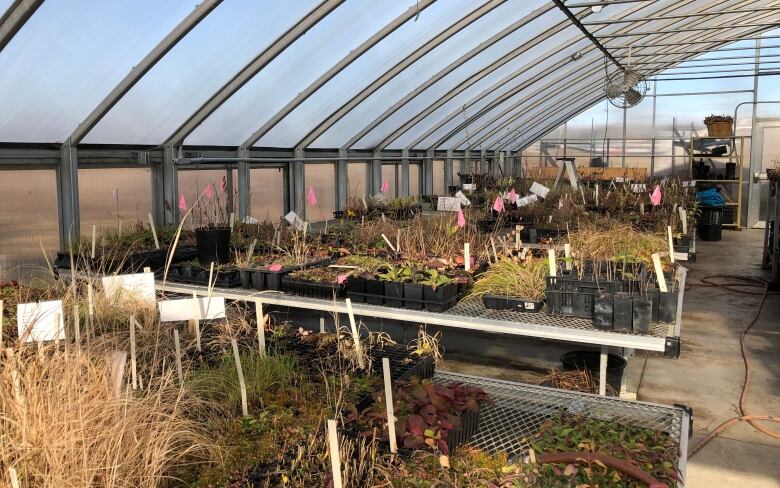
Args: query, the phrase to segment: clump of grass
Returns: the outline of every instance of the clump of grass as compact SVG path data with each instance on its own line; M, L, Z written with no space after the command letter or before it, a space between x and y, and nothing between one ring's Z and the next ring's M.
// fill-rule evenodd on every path
M523 262L508 258L501 258L498 262L493 264L475 283L469 294L470 297L481 297L487 294L491 294L535 300L539 300L545 296L546 286L546 279L548 268L546 260L542 259L529 259Z
M638 232L629 225L617 224L608 227L586 226L581 223L577 232L573 232L568 235L568 241L577 258L596 261L612 261L624 257L630 257L634 260L639 261L652 267L652 254L659 252L668 251L668 242L663 235Z

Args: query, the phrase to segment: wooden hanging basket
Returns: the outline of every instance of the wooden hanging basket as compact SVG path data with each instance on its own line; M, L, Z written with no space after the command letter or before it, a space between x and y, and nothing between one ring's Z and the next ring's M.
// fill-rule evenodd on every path
M705 118L704 122L708 130L708 137L732 137L733 135L732 127L733 119L729 116L717 116L713 115Z

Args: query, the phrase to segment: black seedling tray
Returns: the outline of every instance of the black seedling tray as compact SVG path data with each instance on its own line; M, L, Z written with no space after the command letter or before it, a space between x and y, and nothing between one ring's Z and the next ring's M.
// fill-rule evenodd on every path
M294 278L286 275L282 277L281 288L283 292L300 296L325 299L342 298L345 293L345 285L336 283L324 283Z
M282 291L282 278L286 275L294 271L311 267L326 265L331 263L331 259L323 259L306 263L301 265L287 266L278 271L271 271L267 269L249 269L249 289L253 289L261 291L267 290L276 291Z
M360 277L350 277L346 283L346 294L353 301L357 303L363 303L415 310L426 310L432 312L442 312L452 307L459 299L461 295L461 290L456 282L438 287L434 290L431 286L411 283L404 283L388 282Z
M497 295L487 294L483 296L483 303L486 308L498 310L509 310L509 309L520 312L536 313L540 311L544 304L544 300L535 300Z
M149 267L153 273L164 269L167 258L167 250L162 249L128 254L121 253L98 255L93 259L87 256L74 257L76 268L81 269L101 270L107 273L132 273L141 272L144 268ZM178 246L173 256L172 264L194 259L197 255L197 249L193 246ZM71 269L70 257L69 253L58 252L54 261L55 267L62 269Z
M209 269L203 268L199 266L178 264L169 268L166 281L210 286L209 279ZM229 270L215 270L212 279L214 279L214 286L222 288L240 287L241 281L238 270L231 269Z

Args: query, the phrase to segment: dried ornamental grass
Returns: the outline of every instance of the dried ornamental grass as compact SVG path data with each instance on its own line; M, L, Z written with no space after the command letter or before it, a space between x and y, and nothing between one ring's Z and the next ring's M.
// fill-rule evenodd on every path
M548 271L547 261L543 259L529 259L523 263L509 258L502 258L488 269L475 283L468 296L481 297L487 294L491 294L535 300L539 300L545 296L546 286L546 278Z

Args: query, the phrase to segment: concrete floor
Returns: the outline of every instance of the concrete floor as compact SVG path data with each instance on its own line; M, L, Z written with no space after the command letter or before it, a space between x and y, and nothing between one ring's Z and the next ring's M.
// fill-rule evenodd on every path
M694 434L689 445L695 446L701 438L721 423L737 415L737 407L744 376L744 368L739 346L739 334L751 319L760 297L732 293L718 288L694 287L686 291L683 316L681 356L676 360L665 359L659 355L641 353L629 363L642 374L638 391L638 400L669 404L682 403L692 407L694 414ZM689 461L685 487L692 488L744 487L757 488L780 487L780 441L759 433L745 422L731 427ZM780 296L769 296L759 321L754 327L747 341L752 370L752 381L748 403L748 414L780 415L780 302ZM763 230L745 230L740 232L724 231L721 242L697 242L698 261L690 267L688 284L697 284L702 276L717 274L760 276ZM472 358L459 358L448 357L442 369L520 382L537 383L544 375L542 370L531 371L504 363L495 365L475 364ZM769 422L768 428L780 431L780 424Z

